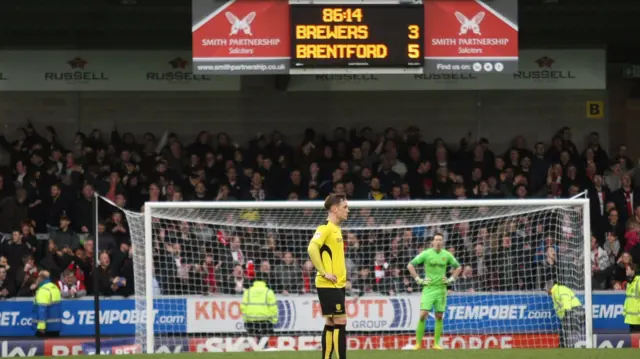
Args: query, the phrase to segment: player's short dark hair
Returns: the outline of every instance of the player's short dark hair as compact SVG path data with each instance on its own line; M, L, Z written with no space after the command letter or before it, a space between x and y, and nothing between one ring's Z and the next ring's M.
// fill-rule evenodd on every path
M444 241L444 235L442 233L438 232L437 232L435 233L434 233L431 239L432 240L434 240L436 236L441 236Z
M329 195L325 199L324 203L324 207L326 210L330 210L334 205L338 205L344 201L346 200L346 196L343 194L337 194L333 193Z

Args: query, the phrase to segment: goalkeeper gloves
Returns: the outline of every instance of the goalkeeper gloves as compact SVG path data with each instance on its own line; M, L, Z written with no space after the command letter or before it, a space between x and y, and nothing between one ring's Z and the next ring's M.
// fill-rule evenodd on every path
M424 279L416 276L415 281L418 285L424 286L428 286L431 282L431 280L430 278L426 278Z
M448 278L443 278L443 283L449 285L451 285L455 282L456 278L455 278L452 276Z

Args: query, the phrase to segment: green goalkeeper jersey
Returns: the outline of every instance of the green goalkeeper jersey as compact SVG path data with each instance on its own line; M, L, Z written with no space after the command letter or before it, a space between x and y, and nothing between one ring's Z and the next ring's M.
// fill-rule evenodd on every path
M460 264L451 253L444 249L437 251L431 248L430 248L417 255L411 262L412 265L424 265L425 271L425 277L430 280L430 284L424 287L425 290L445 290L447 285L443 282L443 278L447 276L447 267L450 266L454 268L459 268Z

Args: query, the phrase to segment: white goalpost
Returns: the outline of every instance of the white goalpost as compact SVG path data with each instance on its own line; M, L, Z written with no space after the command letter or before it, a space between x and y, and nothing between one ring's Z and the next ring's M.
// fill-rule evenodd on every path
M444 320L443 347L448 348L551 348L567 341L572 346L593 348L589 211L588 199L574 199L394 201L349 201L350 217L342 226L348 273L347 302L349 349L401 349L412 344L420 306L420 291L408 277L406 265L419 252L428 248L433 234L443 233L446 246L463 265L463 274L450 288ZM151 319L136 324L136 342L147 353L155 353L160 345L180 345L203 352L258 350L312 350L318 347L323 320L319 311L313 283L315 274L306 254L307 245L317 226L327 221L322 202L294 201L268 202L146 202L143 214L126 212L133 245L136 309ZM262 338L251 338L244 332L240 308L242 293L256 276L265 279L278 298L279 319L273 334ZM561 322L556 316L551 298L544 288L551 282L567 286L575 292L585 308L583 318L575 323ZM430 347L433 321L431 317L427 323L426 346ZM182 316L183 321L166 320Z

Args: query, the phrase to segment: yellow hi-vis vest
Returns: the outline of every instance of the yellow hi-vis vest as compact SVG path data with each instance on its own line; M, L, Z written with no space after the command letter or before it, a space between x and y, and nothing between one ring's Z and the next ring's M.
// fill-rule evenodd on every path
M276 324L278 320L278 310L276 298L274 292L270 289L269 289L264 281L255 281L252 287L248 289L244 292L241 307L241 311L243 315L243 319L245 323L256 322L269 322Z
M567 311L577 307L580 307L582 304L571 289L563 285L555 284L551 290L551 295L556 313L559 319L563 319Z
M636 275L631 283L627 285L626 294L626 298L624 304L624 308L623 312L625 319L625 323L631 325L640 325L640 275Z

